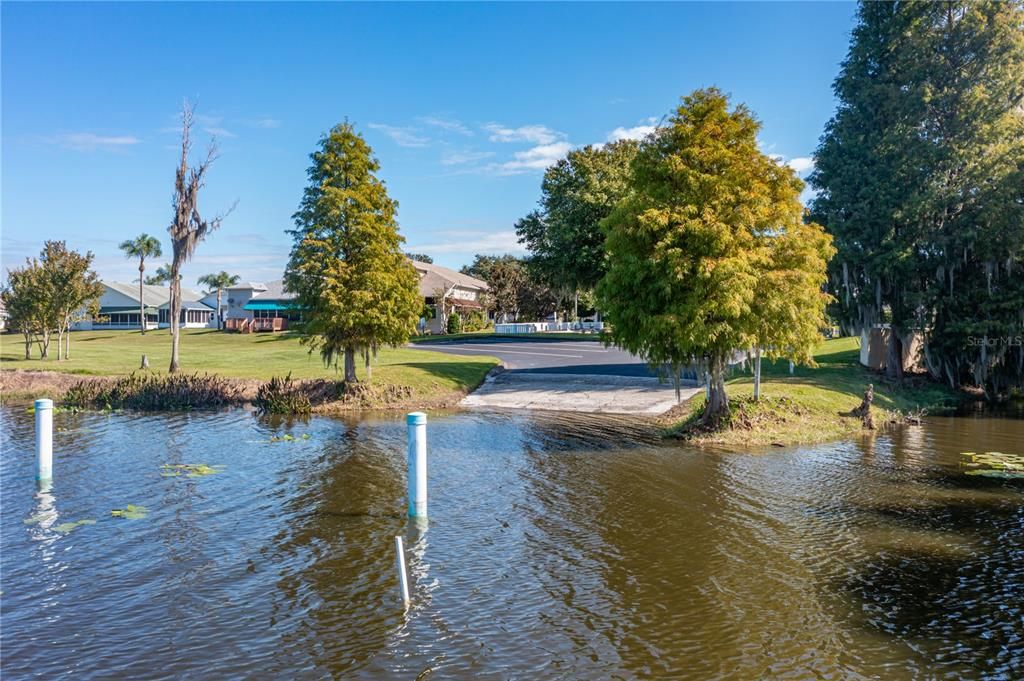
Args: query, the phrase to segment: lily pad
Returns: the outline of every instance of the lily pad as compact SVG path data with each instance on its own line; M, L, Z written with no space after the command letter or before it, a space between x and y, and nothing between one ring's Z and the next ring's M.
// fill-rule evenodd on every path
M220 465L211 466L202 462L202 464L163 464L161 474L164 477L178 477L182 476L193 477L201 477L222 472L226 466Z
M960 465L966 474L971 475L1009 479L1016 478L1024 478L1024 455L989 452L980 453L970 452L962 452Z
M58 525L53 528L55 531L66 535L81 526L92 525L97 522L93 519L83 519L78 521L66 522Z
M285 434L280 436L272 436L269 441L270 443L283 442L291 442L299 440L307 440L311 439L311 434L305 433L298 437L289 434Z
M111 511L111 516L114 517L126 519L138 519L145 518L149 512L145 507L129 504L123 509L115 509Z

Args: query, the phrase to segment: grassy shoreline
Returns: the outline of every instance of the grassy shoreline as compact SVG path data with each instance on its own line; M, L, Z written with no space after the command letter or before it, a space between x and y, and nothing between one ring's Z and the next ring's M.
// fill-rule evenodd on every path
M91 381L139 373L165 375L170 356L170 339L167 331L152 331L144 335L129 331L89 331L73 333L71 345L71 359L62 361L33 359L25 360L20 335L0 335L0 389L6 402L42 397L61 398L71 386L81 380ZM261 383L290 374L295 379L307 381L339 381L341 377L333 368L325 367L317 353L310 354L294 334L230 334L204 329L183 331L181 346L182 373L207 373L232 381L246 400L252 398ZM360 400L321 406L318 410L327 412L360 409L438 408L452 406L482 382L488 372L498 364L497 358L483 356L465 357L408 348L383 348L372 364L372 379L367 383L376 390L363 392ZM143 353L149 358L150 369L140 373L139 368ZM368 382L362 362L356 371L361 382Z
M754 403L752 370L736 370L726 386L730 398L731 412L727 423L714 432L707 432L693 427L704 403L704 395L699 395L660 417L659 421L667 435L700 445L735 446L760 446L806 444L829 441L865 433L860 418L843 415L859 405L868 384L874 384L874 419L877 430L904 421L907 416L943 411L956 406L962 397L943 385L920 378L907 378L902 384L890 383L859 365L859 347L857 338L841 338L823 342L815 352L816 368L796 367L793 376L788 373L788 362L762 362L762 401Z

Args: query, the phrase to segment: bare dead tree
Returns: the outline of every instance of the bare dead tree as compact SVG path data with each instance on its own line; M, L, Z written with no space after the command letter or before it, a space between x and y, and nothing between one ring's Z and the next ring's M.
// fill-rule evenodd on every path
M173 252L171 266L169 320L172 339L172 350L169 372L176 372L179 368L179 351L181 303L181 283L180 270L183 264L191 259L198 245L210 233L219 228L224 218L234 209L234 205L226 212L216 216L209 221L202 219L198 207L199 190L205 186L205 175L213 161L217 158L218 147L215 139L211 139L205 159L197 166L190 168L188 159L192 148L191 133L194 117L194 106L186 99L182 109L182 140L180 165L176 171L175 186L172 203L174 210L174 219L168 230L171 240Z

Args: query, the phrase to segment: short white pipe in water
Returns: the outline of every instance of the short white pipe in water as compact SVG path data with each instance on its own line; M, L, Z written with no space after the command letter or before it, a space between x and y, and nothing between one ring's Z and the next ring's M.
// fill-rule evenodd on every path
M49 399L37 399L34 404L35 412L35 425L37 460L37 480L44 482L52 479L52 435L53 401Z
M410 600L408 581L404 552L404 548L403 541L401 536L395 536L396 564L399 580L400 594L403 604L406 608L409 606Z
M407 462L408 476L408 516L416 518L426 518L428 505L427 476L427 456L426 431L427 415L421 412L415 412L407 415L408 436L408 458Z

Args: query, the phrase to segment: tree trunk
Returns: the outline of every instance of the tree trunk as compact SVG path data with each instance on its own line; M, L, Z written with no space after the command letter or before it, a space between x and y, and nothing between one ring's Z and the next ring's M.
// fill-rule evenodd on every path
M371 354L369 349L367 349L364 354L365 360L365 365L367 383L371 381L372 377Z
M59 327L58 330L57 360L57 361L61 361L62 357L63 335L64 334L63 327Z
M755 349L754 381L754 402L759 401L760 397L761 377L761 349L759 345Z
M351 346L346 346L344 350L344 378L345 382L356 383L357 381L355 365L355 349Z
M217 329L222 331L222 319L221 304L222 290L218 288L217 291Z
M32 334L29 332L23 332L24 339L25 343L25 359L28 360L30 359L30 353L32 341Z
M145 306L143 297L144 265L144 260L140 258L139 273L140 322L141 335L144 335L146 331Z
M50 341L50 330L44 330L41 337L40 344L41 354L40 359L48 359L48 349Z
M887 345L886 374L889 378L894 378L898 380L902 380L903 376L902 340L895 328L890 328L889 341Z
M70 327L66 330L65 339L65 344L64 359L68 360L70 356L70 340L71 336Z
M724 386L725 374L725 361L719 357L713 357L709 364L708 394L707 401L702 418L704 422L712 425L717 423L723 415L727 413L729 406L729 400Z
M172 341L171 359L168 371L173 374L179 370L179 341L180 333L179 328L180 306L180 281L178 278L176 269L172 268L172 273L171 288L169 306L169 318Z

